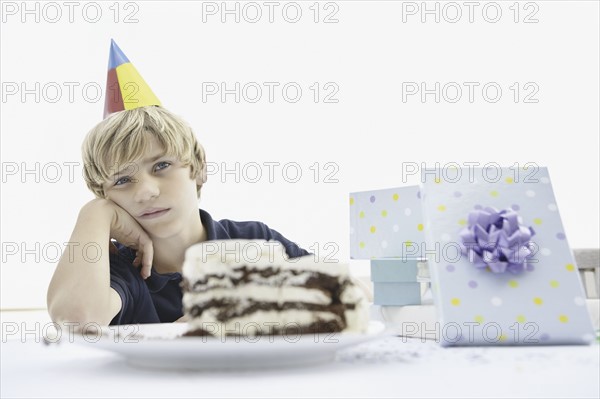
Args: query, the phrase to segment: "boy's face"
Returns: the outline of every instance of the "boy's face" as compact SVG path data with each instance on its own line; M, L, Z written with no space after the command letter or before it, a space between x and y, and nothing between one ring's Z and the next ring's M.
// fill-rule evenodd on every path
M102 185L107 198L115 203L129 213L151 237L164 238L174 236L186 230L186 226L190 226L194 218L199 218L198 209L197 185L202 184L200 177L194 179L190 178L190 166L184 166L176 157L165 155L163 147L153 135L147 134L149 145L142 158L124 165L118 165L115 169L115 176Z

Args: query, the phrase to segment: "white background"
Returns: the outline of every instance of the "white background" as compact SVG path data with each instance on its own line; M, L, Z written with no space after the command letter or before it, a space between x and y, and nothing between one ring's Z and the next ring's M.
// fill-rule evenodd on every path
M110 39L114 38L166 107L188 120L206 150L209 161L232 170L238 161L242 172L248 163L280 162L270 183L266 166L259 182L237 181L234 174L211 174L199 204L217 219L261 220L307 249L323 251L328 241L340 246L334 258L348 262L348 193L419 183L418 175L403 179L402 163L413 162L431 167L465 162L496 163L505 166L529 163L548 166L567 236L572 247L598 247L599 91L599 4L595 1L478 2L469 22L469 8L463 3L427 2L428 9L440 8L439 23L433 13L421 21L422 2L356 1L277 3L270 23L268 7L261 1L250 6L238 1L240 20L237 24L234 14L221 15L222 3L180 2L76 2L71 16L65 2L2 2L1 53L2 256L1 277L1 308L45 307L46 289L59 256L57 252L69 238L80 207L93 198L82 178L80 146L87 131L102 119L104 96L96 97L93 86L104 89ZM255 103L247 101L256 94L251 90L236 103L233 95L203 97L203 82L226 83L228 89L254 81L263 87L262 97ZM463 87L462 97L454 104L455 92L450 90L436 103L433 95L403 97L403 82L425 83L429 89L454 81ZM281 87L291 81L303 88L300 100L292 104L283 97ZM481 88L492 81L503 89L497 102L486 101ZM282 175L283 164L296 162L303 173L298 183L289 183L295 174ZM325 83L337 84L336 103L324 103ZM368 263L352 261L353 272L368 274ZM264 82L279 82L271 103ZM463 82L477 82L472 103ZM530 104L523 101L533 86L539 89ZM318 81L321 96L316 103L311 85ZM516 81L521 91L517 103L510 88ZM291 23L297 7L303 12L299 22ZM262 11L262 19L252 24L257 7ZM498 22L491 23L498 8L503 12ZM315 181L314 163L319 162L320 174ZM463 16L453 24L457 7ZM70 99L68 84L77 84ZM324 182L331 171L336 182ZM202 11L220 8L214 16ZM325 24L326 15L339 22ZM123 23L127 15L138 22ZM237 3L228 1L227 8L234 9ZM86 94L81 89L87 84L92 87ZM22 88L32 90L22 98ZM255 169L245 169L253 179ZM103 14L93 23L99 8ZM315 9L321 10L315 23Z

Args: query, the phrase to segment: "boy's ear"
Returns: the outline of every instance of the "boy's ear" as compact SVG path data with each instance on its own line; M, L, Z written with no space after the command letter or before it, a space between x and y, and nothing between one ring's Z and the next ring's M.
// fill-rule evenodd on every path
M196 181L199 186L202 186L207 180L207 167L205 162L200 172L198 174L196 178Z

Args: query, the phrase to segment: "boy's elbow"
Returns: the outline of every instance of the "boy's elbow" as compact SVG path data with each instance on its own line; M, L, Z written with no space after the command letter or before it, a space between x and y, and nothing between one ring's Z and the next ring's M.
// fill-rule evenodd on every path
M82 329L87 325L98 326L105 326L109 325L112 319L108 312L97 309L91 309L87 307L75 304L68 304L70 305L48 302L48 310L50 317L54 323L61 325L69 326L76 331Z
M101 295L80 295L76 296L66 293L64 289L57 289L51 286L48 291L47 298L47 306L49 315L52 321L59 324L69 323L75 327L83 328L88 324L103 326L108 326L121 309L121 299L118 293L111 288L108 291L107 296Z

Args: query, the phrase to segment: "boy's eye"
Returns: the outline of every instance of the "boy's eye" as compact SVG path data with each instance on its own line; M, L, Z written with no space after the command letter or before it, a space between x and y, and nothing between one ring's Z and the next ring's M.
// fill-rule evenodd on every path
M163 161L158 163L157 162L156 166L163 165L167 165L164 167L158 169L160 170L165 169L167 167L171 165L171 163L169 162Z
M123 177L119 179L115 182L114 186L115 185L116 186L121 185L123 185L119 183L123 183L123 184L127 182L130 178L128 177Z

